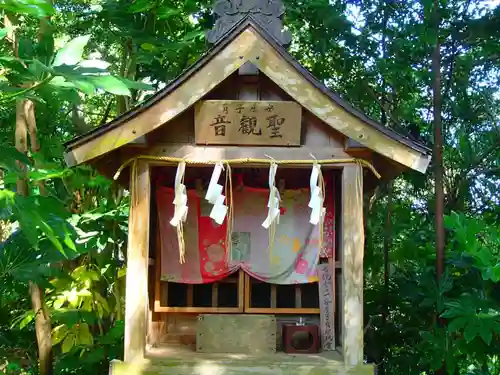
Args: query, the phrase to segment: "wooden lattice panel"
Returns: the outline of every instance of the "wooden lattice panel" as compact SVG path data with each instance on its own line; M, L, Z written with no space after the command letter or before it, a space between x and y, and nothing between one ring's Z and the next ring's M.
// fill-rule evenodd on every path
M257 354L268 354L276 352L276 320L274 315L226 314L200 314L198 318L196 348L198 352L211 353L234 353Z

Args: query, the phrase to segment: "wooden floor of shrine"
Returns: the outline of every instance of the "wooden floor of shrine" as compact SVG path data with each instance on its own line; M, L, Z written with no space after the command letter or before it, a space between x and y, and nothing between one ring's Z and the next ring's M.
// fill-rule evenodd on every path
M363 375L374 374L373 366L365 365L354 368L346 367L339 352L335 351L316 354L289 354L281 352L263 355L229 354L199 353L185 346L163 345L156 347L149 347L143 360L131 363L113 362L110 375L234 375L261 375Z

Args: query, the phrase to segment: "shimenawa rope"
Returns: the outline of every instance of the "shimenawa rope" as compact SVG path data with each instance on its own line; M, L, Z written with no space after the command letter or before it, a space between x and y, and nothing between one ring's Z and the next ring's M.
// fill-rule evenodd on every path
M226 245L226 252L230 253L232 244L232 233L234 214L232 179L231 165L252 164L257 164L270 165L274 163L278 165L341 164L355 163L362 168L365 167L371 170L378 179L382 178L372 164L362 159L352 158L348 159L302 160L283 160L279 161L271 158L266 159L247 158L243 159L221 160L226 166L225 192L226 194L226 203L229 196L229 208L227 220ZM137 165L137 160L148 160L167 164L184 162L188 165L210 165L222 162L215 160L200 161L184 158L141 155L130 159L123 163L114 175L114 180L118 179L123 169L130 165L131 167L131 182L132 202L134 206L137 204L139 192L137 191L136 184L138 176ZM182 222L176 227L178 239L180 262L181 264L185 262L185 245L183 225ZM271 258L276 232L276 220L273 220L268 231L269 235L269 245L268 249ZM319 233L318 258L323 247L324 233L324 217L319 222ZM325 183L321 169L319 174L319 178L323 200L325 197ZM356 187L359 195L362 188L361 175L358 171L356 175ZM184 175L181 182L184 183Z

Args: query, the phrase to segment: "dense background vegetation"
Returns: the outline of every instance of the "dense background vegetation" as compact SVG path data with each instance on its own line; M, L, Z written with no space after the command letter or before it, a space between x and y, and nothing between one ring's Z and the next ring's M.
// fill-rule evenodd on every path
M444 174L440 173L438 157L427 175L408 173L391 183L381 185L366 201L366 356L384 375L427 374L446 371L451 374L500 375L500 167L500 6L491 1L471 0L371 0L288 0L286 22L295 37L291 51L297 59L344 98L379 121L432 146L436 129L442 129ZM128 198L126 192L86 167L66 170L62 158L63 142L115 117L170 81L209 48L202 33L213 25L209 0L60 0L52 4L44 0L0 0L3 25L0 30L0 159L2 188L0 192L0 305L0 371L10 374L61 373L90 374L105 373L110 359L121 357L123 337L124 266ZM436 282L435 218L441 217L435 193L442 186L444 194L445 234L445 272ZM52 339L38 345L35 331ZM38 367L38 347L42 358Z

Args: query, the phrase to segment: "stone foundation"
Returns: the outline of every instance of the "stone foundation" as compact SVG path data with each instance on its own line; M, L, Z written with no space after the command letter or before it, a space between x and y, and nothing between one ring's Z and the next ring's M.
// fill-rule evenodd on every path
M254 356L238 354L211 354L172 350L172 348L151 349L144 359L128 363L113 361L110 367L110 375L374 375L374 369L373 365L364 365L356 367L346 367L337 352L324 353L317 355L289 355L282 353L265 356Z

